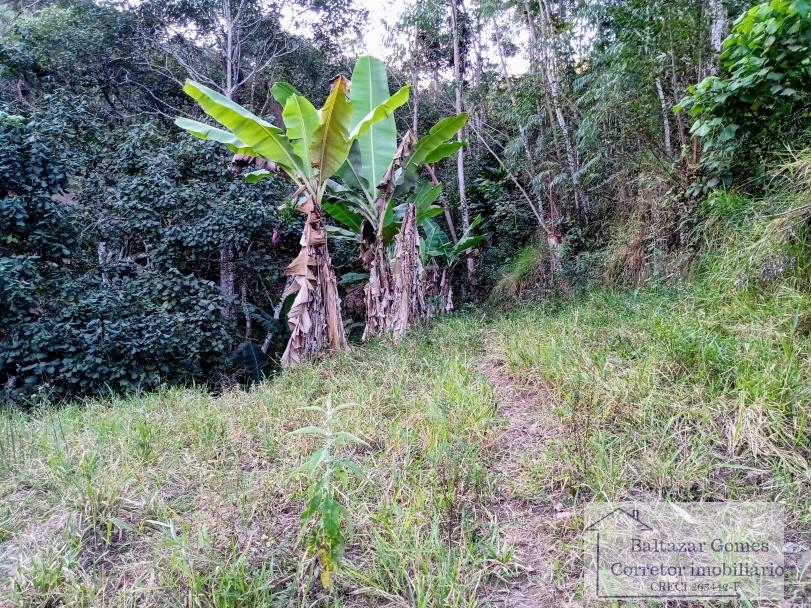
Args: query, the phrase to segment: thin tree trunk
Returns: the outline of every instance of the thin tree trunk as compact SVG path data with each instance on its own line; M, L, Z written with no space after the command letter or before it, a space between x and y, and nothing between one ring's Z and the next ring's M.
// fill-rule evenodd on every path
M710 34L710 45L716 54L721 52L723 40L726 32L726 23L727 19L726 10L724 6L723 0L710 0L710 9L712 14L712 18ZM711 72L715 73L717 66L717 58L711 62Z
M267 355L269 349L274 335L274 331L269 331L261 347L263 354ZM274 308L274 314L273 316L274 320L279 321L284 304L284 298L282 296ZM288 277L285 287L281 293L286 293L293 281L292 277Z
M252 329L252 320L249 306L247 298L247 285L243 280L240 284L240 290L241 302L245 323L245 336L246 340L250 338Z
M677 75L675 56L671 42L671 47L669 50L670 61L671 83L674 99L680 99L681 97L680 91L681 89ZM682 151L680 154L686 149L687 143L687 131L685 127L684 120L682 112L676 113L677 129L680 146Z
M463 110L463 78L460 49L458 25L458 0L451 0L451 11L453 34L453 63L455 83L455 111L460 114ZM464 150L460 149L457 155L457 171L461 218L463 231L467 230L470 224L469 213L466 195L464 159ZM464 141L464 136L462 130L457 133L457 141Z
M540 62L539 71L548 91L548 96L554 116L554 120L550 118L550 122L556 122L561 132L572 186L575 208L578 212L588 212L591 206L587 194L581 188L578 174L579 170L577 154L569 133L567 121L560 105L560 89L556 72L557 68L554 54L547 45L554 35L551 26L551 17L545 4L540 2L541 32L543 39L539 62ZM527 13L527 20L531 24L530 33L538 45L538 40L530 10L528 0L524 0Z
M419 40L420 33L418 28L415 28L414 50L412 54L412 77L411 98L413 102L412 131L416 137L418 135L419 115L419 104L420 100L419 93L419 77L420 71L418 63L421 51Z
M221 294L225 301L222 310L223 321L229 326L234 322L234 312L233 305L235 293L235 272L234 253L233 246L229 244L221 248L219 254L219 285Z
M658 76L655 80L655 84L661 108L662 113L664 140L664 147L668 157L672 159L673 153L671 139L671 130L669 116L670 107L667 104L662 85L661 80Z

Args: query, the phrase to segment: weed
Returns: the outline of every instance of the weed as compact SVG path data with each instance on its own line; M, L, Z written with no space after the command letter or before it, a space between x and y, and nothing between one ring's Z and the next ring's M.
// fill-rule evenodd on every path
M350 444L368 445L365 441L347 431L337 430L338 416L349 408L351 404L333 406L332 397L328 395L323 406L305 406L302 410L320 414L323 418L323 426L306 426L291 432L289 436L313 435L321 438L321 445L310 454L300 469L306 476L309 486L307 492L306 505L301 517L302 522L301 535L305 544L305 552L309 558L317 558L320 569L320 579L324 589L331 589L333 576L339 567L351 529L352 520L349 511L341 502L342 496L338 488L341 478L350 472L362 478L364 474L361 468L349 459L337 457L337 452L341 447Z

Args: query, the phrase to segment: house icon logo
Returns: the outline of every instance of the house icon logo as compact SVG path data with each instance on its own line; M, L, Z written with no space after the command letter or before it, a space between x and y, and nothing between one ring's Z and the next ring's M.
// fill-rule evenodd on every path
M621 507L617 507L593 523L585 529L588 532L599 532L600 528L605 525L609 525L619 520L626 520L626 525L636 525L639 532L650 532L654 529L644 523L640 518L638 509L627 510Z

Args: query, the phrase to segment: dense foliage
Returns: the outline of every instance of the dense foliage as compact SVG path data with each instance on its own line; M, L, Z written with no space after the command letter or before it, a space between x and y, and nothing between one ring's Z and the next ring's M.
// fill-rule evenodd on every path
M400 145L409 129L417 141L444 117L467 114L468 122L429 167L404 165L393 148L380 151L396 170L386 177L376 162L357 185L343 174L324 184L324 209L333 235L329 244L347 336L360 336L372 293L381 303L392 300L371 281L370 251L376 251L383 268L396 266L396 235L410 203L418 207L410 242L420 253L409 258L426 281L427 309L484 301L495 286L492 301L570 291L600 281L627 283L678 276L689 268L700 245L694 236L718 187L760 195L770 182L764 169L788 148L802 150L807 139L811 17L805 0L686 0L504 1L414 0L405 4L389 33L388 81L396 88L411 82L409 104L385 119L386 134ZM4 398L67 397L112 389L129 391L192 381L224 385L272 370L290 334L290 260L297 256L304 223L289 183L271 169L259 181L251 160L215 144L195 141L171 124L176 116L203 117L181 88L187 78L276 125L285 126L286 100L271 84L280 80L320 107L336 74L349 75L366 22L362 5L344 0L285 2L234 1L110 3L87 0L62 0L31 5L9 4L0 9L0 254L0 380ZM391 186L393 197L380 197L379 179ZM346 83L347 104L358 99ZM311 179L312 167L305 162L301 174Z
M720 59L726 73L720 76L711 76L688 88L689 94L679 105L696 118L691 130L694 134L704 139L709 162L705 163L717 174L711 177L711 185L717 185L720 177L728 186L732 178L730 163L735 162L738 174L745 173L746 165L765 150L773 149L801 135L811 124L811 106L808 101L811 85L811 8L805 0L772 0L753 7L739 17L725 43Z

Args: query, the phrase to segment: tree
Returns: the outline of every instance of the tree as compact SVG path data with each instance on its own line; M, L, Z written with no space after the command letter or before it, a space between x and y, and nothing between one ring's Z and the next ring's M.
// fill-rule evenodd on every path
M410 130L405 133L398 147L396 127L392 116L380 122L358 138L339 176L344 186L332 190L336 200L325 203L324 210L350 229L350 237L361 242L361 264L370 275L365 287L366 321L363 338L389 332L400 337L413 322L426 316L423 276L419 248L419 228L426 219L442 213L443 208L434 204L442 192L441 185L430 186L418 178L425 165L438 162L452 155L464 145L464 141L448 142L468 120L464 113L441 120L418 140ZM356 120L390 93L385 65L373 57L360 57L357 62L352 77L352 100Z
M349 81L338 75L333 81L330 93L321 110L317 110L307 99L286 83L277 83L273 89L274 98L284 107L283 117L286 133L268 121L258 117L221 94L195 82L188 81L183 88L208 115L231 131L225 131L188 119L177 119L176 124L196 136L226 144L233 152L250 157L261 157L294 182L297 188L293 196L306 220L300 243L300 254L284 271L292 280L283 297L296 295L287 318L292 333L282 359L283 364L290 366L306 361L325 348L341 350L346 343L335 277L328 250L322 203L329 181L344 165L353 142L407 101L409 87L404 87L392 96L373 106L367 114L353 123L353 106L348 97ZM257 180L273 173L268 168L249 173L249 179Z
M809 95L811 88L811 8L806 0L773 0L753 6L737 19L730 34L724 41L720 60L724 75L712 75L688 88L688 94L678 105L677 110L687 109L694 120L691 132L705 141L704 167L710 172L709 185L729 184L733 177L728 162L737 148L736 143L763 132L769 133L769 140L764 144L767 150L775 144L782 145L783 138L777 133L798 134L809 126ZM759 150L763 143L753 148Z

